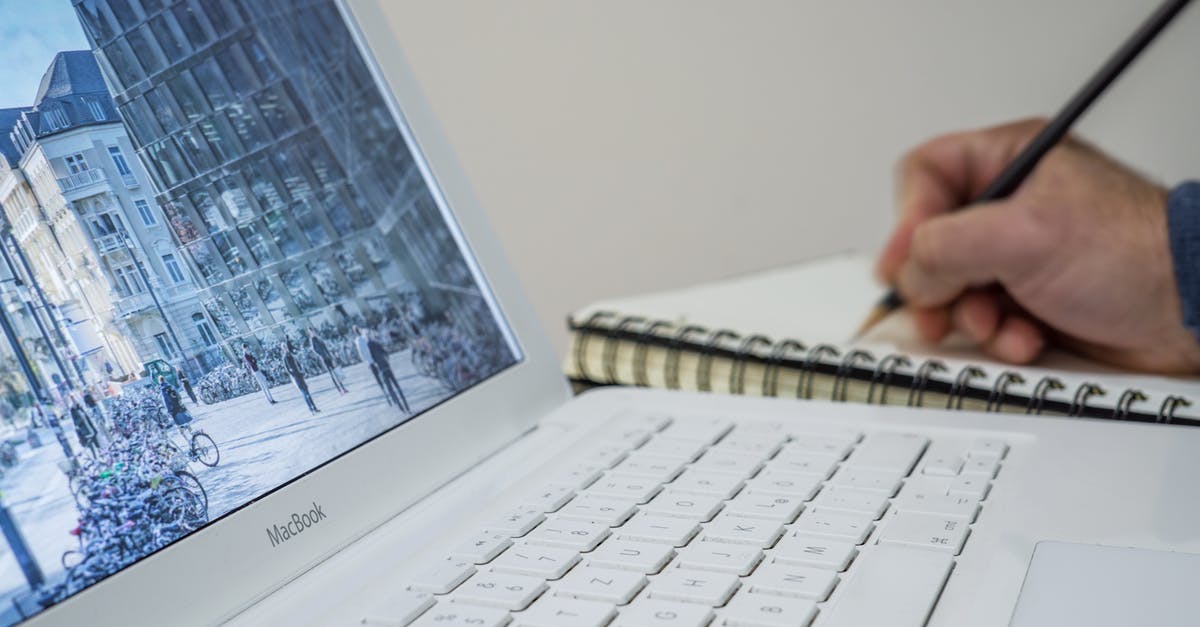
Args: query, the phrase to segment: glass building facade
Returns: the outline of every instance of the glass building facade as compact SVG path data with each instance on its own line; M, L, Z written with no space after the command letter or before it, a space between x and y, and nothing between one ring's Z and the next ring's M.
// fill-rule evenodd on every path
M160 191L158 198L177 240L180 261L187 262L199 282L205 314L227 348L238 347L242 341L274 341L305 326L377 319L403 310L414 319L436 318L498 343L496 324L391 114L332 0L74 0L74 4L138 152Z

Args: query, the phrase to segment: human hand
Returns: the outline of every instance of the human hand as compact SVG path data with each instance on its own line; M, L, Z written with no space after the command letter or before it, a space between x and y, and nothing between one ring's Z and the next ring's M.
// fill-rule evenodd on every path
M970 207L970 211L954 212L978 196L1045 123L1031 120L942 136L920 145L902 159L898 174L899 221L876 265L877 276L896 287L911 309L921 339L938 343L956 328L996 359L1020 364L1032 361L1052 342L1102 361L1132 369L1161 372L1200 372L1200 344L1183 323L1167 231L1165 190L1078 139L1067 139L1051 151L1011 198Z

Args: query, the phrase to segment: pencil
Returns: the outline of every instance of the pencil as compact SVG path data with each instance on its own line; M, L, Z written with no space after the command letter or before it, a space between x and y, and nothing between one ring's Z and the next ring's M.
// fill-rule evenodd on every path
M976 204L1003 199L1011 195L1035 168L1039 162L1068 132L1075 122L1188 4L1191 0L1166 0L1155 10L1072 97L971 204ZM855 335L855 339L862 336L891 313L903 306L903 297L892 287L872 310Z

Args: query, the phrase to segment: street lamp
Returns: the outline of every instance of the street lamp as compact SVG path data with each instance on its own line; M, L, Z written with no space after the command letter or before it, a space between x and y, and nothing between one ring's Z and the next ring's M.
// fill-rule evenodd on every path
M132 259L142 281L146 287L165 327L181 359L186 360L185 353L172 325L163 308L155 290L135 250L133 239L126 230L122 229L119 233L129 254Z

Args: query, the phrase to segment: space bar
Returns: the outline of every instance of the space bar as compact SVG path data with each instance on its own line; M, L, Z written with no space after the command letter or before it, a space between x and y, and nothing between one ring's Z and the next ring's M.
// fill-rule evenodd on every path
M921 626L925 624L939 596L953 566L952 556L928 550L900 546L878 545L871 553L863 555L853 567L852 575L843 587L837 604L822 625L830 627L868 627L885 625L891 627Z

